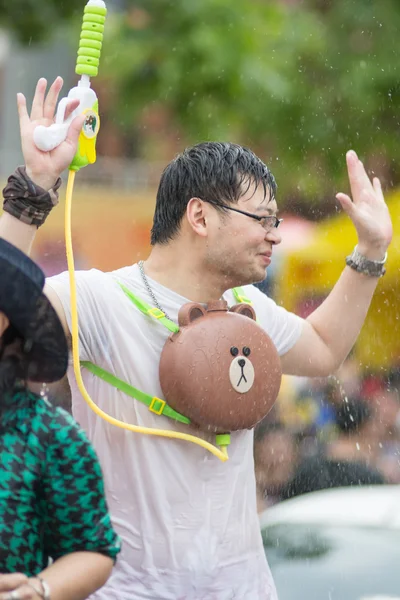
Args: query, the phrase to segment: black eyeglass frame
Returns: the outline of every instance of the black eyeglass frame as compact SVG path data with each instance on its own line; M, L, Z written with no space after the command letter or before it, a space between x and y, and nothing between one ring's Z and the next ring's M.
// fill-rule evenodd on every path
M233 207L221 204L217 204L217 206L225 209L233 211L239 213L254 219L260 222L263 228L267 231L271 231L276 228L277 229L282 222L283 218L279 219L274 215L259 216ZM273 225L269 228L267 228L266 224L272 221Z

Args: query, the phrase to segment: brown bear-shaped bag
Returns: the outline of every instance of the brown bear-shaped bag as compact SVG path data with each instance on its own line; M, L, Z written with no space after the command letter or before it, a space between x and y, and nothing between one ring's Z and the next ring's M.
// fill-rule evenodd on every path
M182 306L178 316L180 330L169 337L162 351L159 370L161 387L166 401L174 409L187 417L203 431L221 433L252 428L270 411L278 395L282 375L279 355L271 339L257 323L254 310L249 304L238 304L229 309L224 299L205 306L197 303L189 303Z

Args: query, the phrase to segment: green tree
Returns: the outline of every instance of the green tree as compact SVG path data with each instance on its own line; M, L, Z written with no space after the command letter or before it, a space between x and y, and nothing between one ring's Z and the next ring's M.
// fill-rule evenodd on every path
M24 44L29 44L42 41L50 36L55 32L58 25L75 16L81 14L84 3L80 0L0 0L0 22L1 26L13 32L18 40Z
M140 140L140 117L146 106L161 105L169 113L171 121L184 135L184 141L190 143L206 139L231 139L253 147L270 165L277 177L281 192L292 197L301 196L317 199L326 194L333 195L338 183L346 184L344 154L352 146L363 156L374 157L374 165L382 158L386 173L396 180L398 176L395 165L400 154L400 139L396 132L399 112L397 38L400 22L400 14L396 0L342 0L328 1L306 0L298 4L256 0L175 0L171 3L164 0L126 1L126 11L110 20L103 66L114 85L116 96L115 114L123 125L135 128Z
M101 73L107 89L113 92L109 116L120 129L122 137L127 130L134 153L146 156L143 114L159 107L167 113L171 128L181 140L181 145L209 139L229 139L252 147L270 166L277 178L281 197L302 198L317 202L346 184L344 154L352 146L390 185L399 182L400 137L398 131L400 108L397 36L400 26L400 13L397 0L301 0L291 3L275 0L126 0L121 12L111 11L107 23ZM78 31L85 0L0 0L0 24L13 30L23 43L39 42L71 18Z

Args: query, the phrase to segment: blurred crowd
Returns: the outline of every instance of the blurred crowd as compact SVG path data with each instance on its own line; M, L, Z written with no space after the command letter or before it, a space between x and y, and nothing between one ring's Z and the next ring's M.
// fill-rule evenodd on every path
M356 358L350 356L335 375L328 378L314 379L284 376L278 400L272 410L263 421L255 427L254 454L258 504L259 512L282 500L319 489L352 485L391 484L400 484L400 372L400 368L381 374L365 374ZM70 388L65 377L60 383L51 386L50 394L58 405L71 412Z
M335 376L322 379L310 379L287 377L283 379L279 399L270 414L256 427L254 449L258 504L259 511L282 500L316 490L341 486L395 483L400 484L400 396L398 391L400 380L400 370L395 369L383 375L365 374L355 356L350 356Z

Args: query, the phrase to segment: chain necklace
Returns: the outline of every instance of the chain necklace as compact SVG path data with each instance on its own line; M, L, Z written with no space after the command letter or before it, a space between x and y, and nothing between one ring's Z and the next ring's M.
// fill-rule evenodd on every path
M171 318L161 306L158 301L150 285L144 270L144 261L142 260L138 262L140 274L147 291L150 296L155 307L163 313L167 319L174 322ZM223 295L220 299L224 299Z
M168 315L164 309L162 308L157 299L150 285L144 270L144 262L142 259L138 264L140 273L142 278L142 280L145 286L147 291L152 299L153 303L157 309L164 313L165 316L168 320L173 321Z

